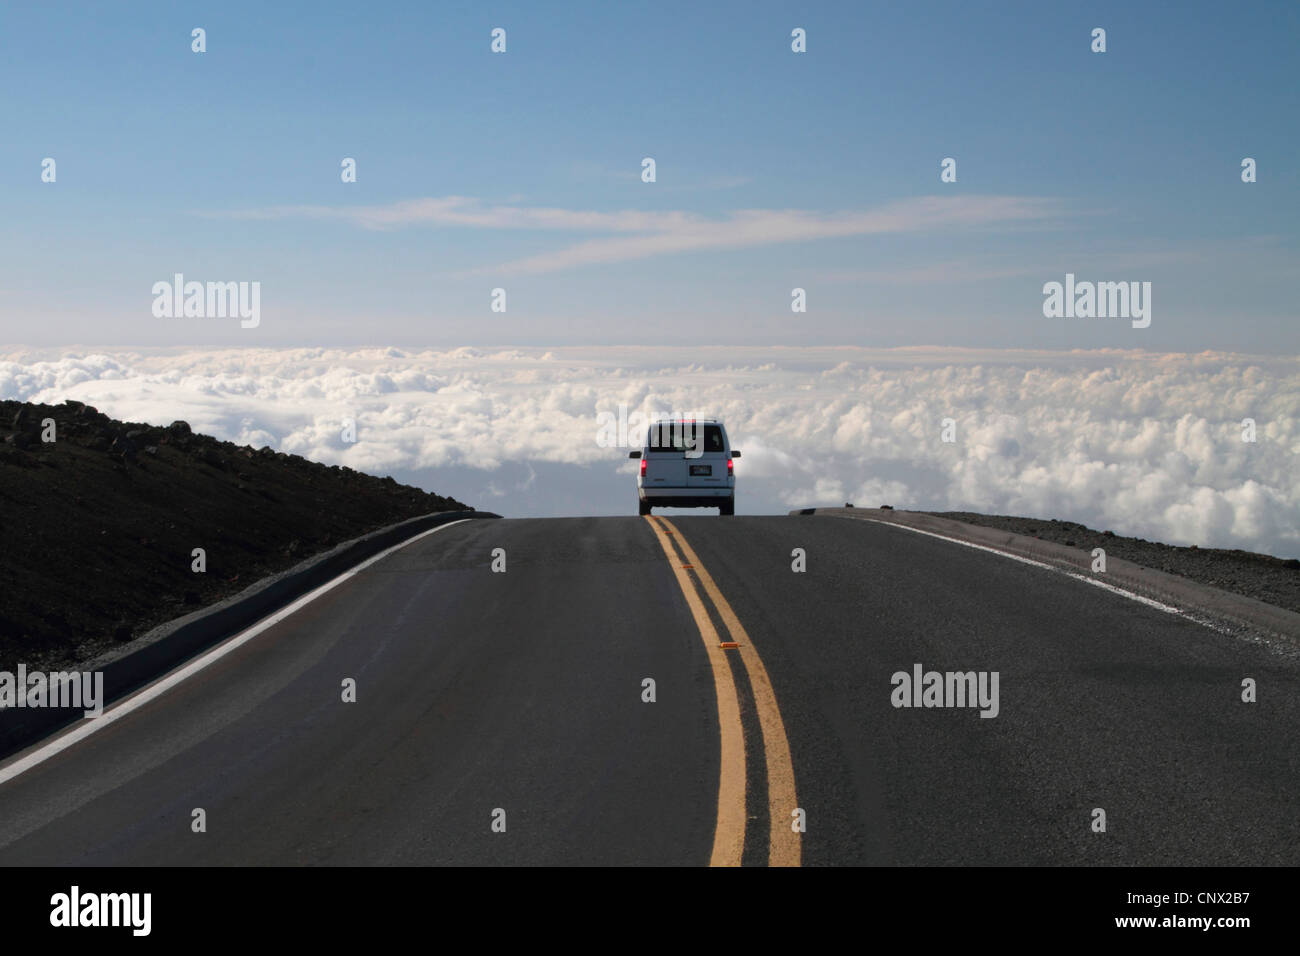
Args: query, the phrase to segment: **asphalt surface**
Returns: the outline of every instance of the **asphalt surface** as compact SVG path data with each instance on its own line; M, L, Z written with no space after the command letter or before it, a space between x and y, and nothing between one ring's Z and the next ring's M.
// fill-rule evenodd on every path
M644 518L469 521L437 532L376 563L165 694L0 787L0 864L708 864L719 807L720 719L708 653L669 562ZM714 517L672 517L736 613L770 676L790 748L799 803L806 813L802 864L1300 864L1300 654L1250 643L1054 573L895 527L831 517ZM1000 714L987 720L975 709L894 708L890 675L919 663L927 670L998 671ZM744 862L763 864L767 813L761 739L744 670L738 674L751 794ZM1240 701L1245 677L1257 681L1258 703ZM807 551L807 572L790 570L794 547ZM491 571L494 548L506 549L506 573ZM341 700L344 678L356 679L356 703ZM1092 832L1094 807L1106 812L1106 833ZM195 807L206 812L206 833L191 831ZM642 702L645 677L655 679L656 702ZM495 810L505 810L505 832L492 831Z

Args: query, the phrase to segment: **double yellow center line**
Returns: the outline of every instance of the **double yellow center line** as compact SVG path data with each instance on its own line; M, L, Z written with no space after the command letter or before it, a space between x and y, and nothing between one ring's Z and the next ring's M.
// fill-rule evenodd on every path
M745 748L737 686L728 655L738 653L747 673L760 726L765 756L770 827L767 863L771 866L800 866L801 856L801 835L792 825L798 804L789 745L772 685L756 648L700 559L672 523L661 517L647 516L685 597L706 648L715 684L721 739L721 765L716 826L710 866L740 866L742 858L747 817ZM705 598L711 603L729 635L726 640L721 639L706 608Z

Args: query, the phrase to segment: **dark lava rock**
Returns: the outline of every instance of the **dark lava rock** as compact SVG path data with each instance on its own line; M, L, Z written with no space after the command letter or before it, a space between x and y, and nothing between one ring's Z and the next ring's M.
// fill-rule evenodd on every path
M449 510L472 510L460 502L394 482L266 449L235 459L243 448L197 433L179 419L164 429L136 422L118 422L79 402L43 405L0 400L0 572L0 670L13 670L20 660L31 669L58 669L104 652L182 613L221 600L246 584L287 568L335 544L414 516ZM56 421L58 442L39 445L40 422L47 417ZM194 548L205 548L208 574L191 571ZM11 437L3 426L17 420L21 426ZM238 491L242 481L256 493ZM232 474L236 460L244 477ZM169 452L154 453L165 442Z

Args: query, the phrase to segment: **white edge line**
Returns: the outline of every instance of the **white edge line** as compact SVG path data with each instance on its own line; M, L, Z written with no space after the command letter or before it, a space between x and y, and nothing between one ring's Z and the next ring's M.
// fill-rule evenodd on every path
M322 595L341 584L369 566L427 536L471 519L464 518L436 526L386 549L344 572L211 649L202 655L115 704L97 718L82 719L76 726L34 751L0 769L0 786L74 745L99 730L154 700L219 659L238 648Z
M1183 616L1185 611L1088 576L1002 550L898 523L871 518L856 519L865 520L918 533L997 555L1026 564L1052 571L1106 590L1164 612Z

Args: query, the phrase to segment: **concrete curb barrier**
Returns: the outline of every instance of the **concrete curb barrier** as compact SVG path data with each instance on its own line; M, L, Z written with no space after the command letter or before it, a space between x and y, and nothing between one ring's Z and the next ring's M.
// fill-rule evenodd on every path
M161 677L183 663L251 625L372 556L425 530L458 520L501 517L491 512L455 511L418 516L350 540L303 561L287 570L261 579L230 598L158 626L124 647L75 666L75 672L103 671L104 707ZM83 717L79 709L47 708L7 708L0 712L0 761L7 758Z
M790 515L814 515L846 518L907 526L1030 559L1115 586L1147 598L1171 605L1216 624L1247 628L1262 636L1300 643L1300 614L1267 603L1114 557L1107 557L1105 574L1094 574L1091 570L1092 557L1089 551L985 526L975 525L926 513L887 509L853 508L809 508L791 511Z

